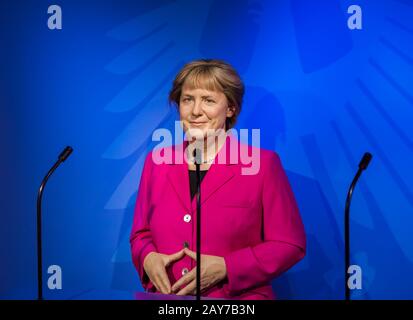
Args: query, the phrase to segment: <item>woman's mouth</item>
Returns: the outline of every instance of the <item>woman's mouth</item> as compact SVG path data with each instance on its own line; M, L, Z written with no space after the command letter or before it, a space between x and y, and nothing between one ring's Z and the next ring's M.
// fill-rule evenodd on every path
M207 122L190 122L191 126L201 126L205 124Z

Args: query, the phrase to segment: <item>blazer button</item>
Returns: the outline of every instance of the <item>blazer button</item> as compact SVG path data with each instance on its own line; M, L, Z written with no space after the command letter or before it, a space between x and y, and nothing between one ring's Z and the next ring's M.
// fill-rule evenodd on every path
M183 242L183 247L185 248L189 248L189 243L186 241Z
M191 215L190 214L186 214L183 219L184 219L185 222L190 222L191 220Z
M188 271L188 268L183 268L182 271L182 276L183 276L188 273L189 269Z

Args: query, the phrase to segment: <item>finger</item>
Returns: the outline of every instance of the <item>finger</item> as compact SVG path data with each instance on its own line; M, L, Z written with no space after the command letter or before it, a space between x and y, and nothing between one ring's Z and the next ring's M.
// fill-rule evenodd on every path
M194 278L187 286L186 286L177 293L177 295L187 295L196 290L196 282Z
M169 255L166 256L166 260L165 265L166 267L170 265L171 262L176 261L182 258L185 254L184 249L181 250L173 254Z
M174 292L178 291L180 287L187 284L193 280L195 278L196 274L195 268L188 273L182 277L176 282L174 284L172 287L172 292Z
M164 268L163 269L163 265L159 271L159 268L155 274L155 280L160 290L158 290L162 293L167 294L171 293L171 288L170 284L169 279Z
M163 290L163 286L160 280L160 277L157 275L155 275L153 281L154 284L158 292L163 293L164 289Z
M197 260L196 253L196 252L189 250L191 249L185 248L183 249L185 253L186 254L192 258L192 259Z
M161 292L161 291L156 281L155 280L154 278L152 281L151 279L151 281L155 287L157 291Z
M160 288L159 287L157 274L154 272L148 272L147 274L151 283L154 285L157 291L161 292Z
M159 280L163 289L163 293L168 294L172 293L171 292L171 287L170 283L169 278L165 270L163 270L159 275Z
M157 284L159 288L158 290L163 294L169 294L170 292L167 287L167 286L163 280L161 279L163 278L158 277L157 280Z
M163 293L164 289L163 290L162 284L160 280L159 276L156 275L152 281L156 288L158 292Z
M197 290L196 285L196 281L195 283L195 287L190 294L192 295L196 295ZM206 290L205 286L204 288L202 282L201 285L200 292L202 293Z

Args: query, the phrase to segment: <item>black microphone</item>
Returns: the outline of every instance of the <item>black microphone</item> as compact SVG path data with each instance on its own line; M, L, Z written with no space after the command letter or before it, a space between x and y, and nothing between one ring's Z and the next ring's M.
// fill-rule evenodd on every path
M200 165L202 161L202 153L200 149L196 148L193 151L194 162L196 167L196 171L197 181L196 179L197 191L197 236L196 243L197 241L196 252L196 301L200 301L201 297L200 293L201 285L200 277L201 277L200 271L201 265L201 206L201 190L200 183L201 185L200 169Z
M345 207L345 222L344 220L345 226L345 274L344 278L345 282L345 300L350 300L350 289L348 285L348 280L349 278L348 271L350 264L350 208L352 196L355 186L362 172L366 170L372 158L372 153L366 152L363 156L359 164L358 170L349 188L347 195Z
M38 300L43 300L42 281L42 238L41 217L41 213L42 197L45 186L49 178L53 173L57 167L69 157L73 150L73 147L67 146L60 154L56 162L48 172L44 178L40 186L38 191L37 202L37 264L38 286Z
M73 151L73 148L69 146L67 146L61 153L58 158L61 162L64 162L70 155Z
M366 170L372 158L372 157L371 153L367 152L366 152L361 160L359 164L359 169L364 170Z

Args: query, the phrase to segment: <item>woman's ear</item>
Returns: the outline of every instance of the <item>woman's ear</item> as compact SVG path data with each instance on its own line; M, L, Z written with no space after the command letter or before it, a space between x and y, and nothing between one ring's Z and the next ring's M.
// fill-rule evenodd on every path
M235 114L235 106L228 106L227 109L226 116L230 118L234 116Z

